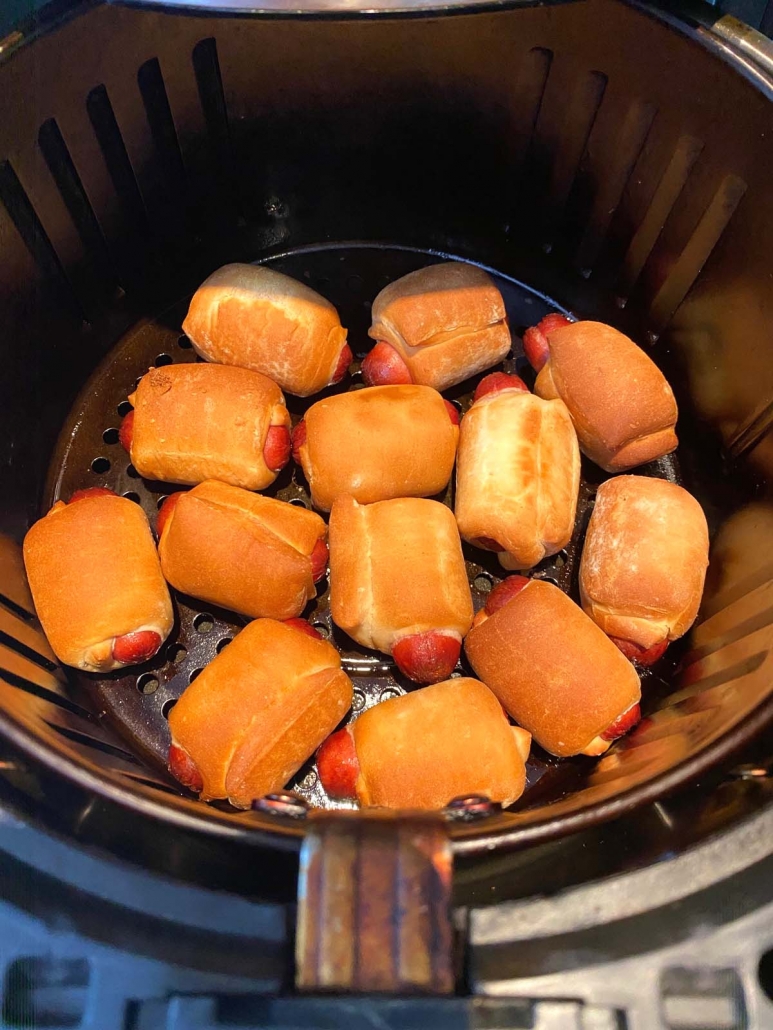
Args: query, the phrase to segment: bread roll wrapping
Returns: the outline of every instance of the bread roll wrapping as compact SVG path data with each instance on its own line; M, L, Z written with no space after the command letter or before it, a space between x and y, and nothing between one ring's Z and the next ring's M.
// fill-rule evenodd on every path
M139 504L106 492L99 496L88 496L69 504L60 501L26 533L23 549L25 567L38 618L55 654L63 663L88 672L109 672L126 664L114 659L112 652L117 638L143 631L157 632L160 645L173 628L173 611L168 589L163 577L148 521Z
M699 503L682 487L662 479L628 475L616 477L600 485L587 531L580 568L581 601L583 609L608 636L631 641L645 649L681 637L694 622L700 605L708 562L709 535L705 516Z
M174 364L148 370L129 399L134 408L133 431L130 453L132 463L143 478L193 485L208 479L214 479L251 490L265 489L273 483L278 473L266 465L264 450L270 426L285 426L289 431L290 419L280 388L263 375L246 369L204 364Z
M293 627L273 620L262 619L249 623L186 689L168 716L173 746L182 749L197 767L203 784L200 795L204 800L228 798L236 807L247 808L254 799L280 790L338 724L352 704L352 683L340 667L340 656L330 643L304 635Z
M327 528L320 516L303 508L209 479L180 496L160 535L159 554L164 575L172 586L186 594L255 618L266 617L282 620L298 616L308 601L315 596L311 555L318 542L326 538Z
M289 393L303 397L316 393L335 380L347 334L333 305L305 284L264 266L235 263L224 266L210 275L194 294L183 327L198 354L209 361L243 367L267 376Z

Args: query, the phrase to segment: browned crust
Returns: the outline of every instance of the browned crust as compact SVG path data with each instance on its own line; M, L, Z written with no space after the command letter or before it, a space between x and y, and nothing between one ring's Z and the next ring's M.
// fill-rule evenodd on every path
M546 399L559 397L565 402L574 422L581 448L585 454L607 471L621 471L661 456L674 450L678 443L674 430L678 414L673 393L664 376L647 355L630 339L611 327L597 322L583 321L548 332L550 358L537 377L535 392Z
M170 714L169 723L173 739L191 756L203 778L202 799L227 798L238 807L247 807L254 798L279 790L338 724L352 703L352 684L341 670L339 654L327 641L314 639L275 620L261 619L251 623L203 671L185 691Z
M580 476L580 455L576 434L566 407L561 400L546 401L529 394L507 391L485 397L475 403L462 419L457 463L455 512L461 535L470 542L482 536L497 540L507 551L499 557L502 564L511 569L528 568L565 547L573 533Z
M306 604L315 594L310 556L317 542L326 536L326 527L322 519L314 513L287 503L214 481L207 481L181 496L166 523L159 542L159 554L164 575L170 584L184 593L255 618L264 617L282 620L298 616Z
M171 631L174 615L146 515L135 502L116 496L103 495L84 498L69 506L59 502L27 532L23 549L25 566L38 617L55 654L63 663L88 671L108 671L122 666L111 658L113 638L140 630L155 630L163 641Z
M533 579L515 598L471 630L465 641L466 653L477 675L491 688L513 718L532 733L535 740L549 752L563 758L581 752L618 717L640 699L640 683L634 668L586 614L554 585Z
M320 295L300 282L266 267L238 263L224 266L212 274L195 293L183 326L198 353L210 361L243 367L266 375L288 392L303 397L316 393L331 383L347 334L333 305Z
M470 678L457 678L433 685L379 704L359 717L352 728L360 769L357 787L358 798L362 804L396 808L438 809L460 795L479 793L504 804L510 804L522 794L525 783L525 766L513 728L508 723L496 698L482 683Z
M309 484L315 507L328 511L337 496L350 495L365 504L396 497L435 495L445 488L452 474L459 431L450 419L442 397L429 387L411 385L374 387L325 398L310 407L305 416L307 438L300 451L302 466Z
M504 304L500 293L489 276L479 268L458 261L430 266L409 274L390 284L380 292L373 303L370 337L390 343L405 360L415 382L443 390L499 362L510 351L511 341Z
M607 634L635 642L645 648L681 637L694 622L700 604L708 562L709 537L705 515L695 498L678 485L659 479L634 476L620 476L605 482L599 487L585 542L580 569L580 588L583 608Z
M463 638L472 624L473 608L457 526L450 510L438 502L412 498L395 499L361 507L352 497L342 497L334 504L330 520L330 550L331 614L336 623L362 645L390 654L394 643L403 636L432 631L445 631Z
M280 388L264 376L246 369L204 364L174 364L149 370L129 399L135 408L131 460L138 472L146 478L191 485L214 479L251 490L266 489L278 475L266 465L263 450L270 425L290 426L290 420Z

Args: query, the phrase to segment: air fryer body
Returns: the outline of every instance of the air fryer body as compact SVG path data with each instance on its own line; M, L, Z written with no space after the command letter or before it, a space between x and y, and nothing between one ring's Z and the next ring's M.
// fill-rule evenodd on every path
M187 298L210 271L228 261L266 261L308 282L340 306L356 353L365 353L370 300L387 279L443 255L476 262L498 274L522 328L556 306L615 324L644 345L674 386L681 412L679 466L664 467L699 498L709 517L714 549L702 614L693 635L675 649L666 675L648 679L643 729L602 760L548 768L520 810L449 825L458 858L497 879L496 852L522 848L518 893L555 874L528 868L530 853L550 864L571 835L621 817L677 788L685 790L761 733L771 713L770 504L773 302L769 240L773 234L773 86L762 70L712 37L699 35L640 5L592 0L584 3L402 17L320 18L223 17L87 4L5 55L0 66L4 114L0 128L0 302L3 363L0 450L3 471L0 675L0 731L15 771L4 788L35 819L177 876L246 891L287 893L304 824L281 815L210 809L181 794L152 758L142 723L234 627L225 614L184 668L166 653L148 672L105 685L59 668L35 622L18 555L27 527L68 484L97 485L116 462L117 401L140 356L186 360L179 329ZM699 832L710 832L765 799L727 803L721 818L701 794ZM588 876L659 854L661 828L633 856L592 859ZM124 458L120 483L151 511L160 495L135 484ZM101 405L104 417L85 444L79 413ZM118 726L114 702L123 690L135 722ZM255 889L252 856L258 854L265 876Z

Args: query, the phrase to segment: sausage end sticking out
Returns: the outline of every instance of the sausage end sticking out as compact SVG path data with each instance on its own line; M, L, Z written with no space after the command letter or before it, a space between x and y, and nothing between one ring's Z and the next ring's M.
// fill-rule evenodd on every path
M162 640L159 634L150 630L142 630L120 636L115 638L112 649L112 656L114 660L125 665L141 663L148 660L155 655L161 646Z
M498 553L502 553L507 549L493 538L485 537L478 537L471 540L472 544L482 549L492 551Z
M547 338L547 333L573 323L567 317L557 313L552 313L541 320L537 326L527 329L523 338L524 353L535 371L539 372L547 362L549 355L549 350Z
M133 437L133 430L135 414L133 409L126 414L121 423L119 430L119 442L126 452L130 454Z
M291 438L292 448L292 455L295 462L301 466L301 457L300 452L306 441L307 437L307 430L305 420L301 420L295 427L292 432Z
M617 739L625 734L641 721L641 712L640 705L636 703L614 721L600 736L605 740L612 741Z
M530 583L530 578L518 575L514 575L505 579L490 592L486 601L485 610L487 615L492 615L511 600Z
M290 433L286 426L280 425L269 427L263 451L265 463L272 472L279 472L288 463L291 451L291 438Z
M158 512L156 523L156 527L158 538L160 539L164 529L172 514L179 500L183 494L183 490L172 494L166 498Z
M185 750L173 742L170 746L168 757L168 766L171 774L182 784L195 793L200 793L203 788L203 779L196 765Z
M317 752L317 768L321 784L329 796L342 799L356 800L356 785L359 772L359 764L352 734L348 726L330 735Z
M459 411L452 402L444 399L444 403L446 407L450 419L453 425L458 426L460 425L460 418Z
M383 341L378 341L363 361L361 367L363 379L368 386L395 385L404 385L413 383L412 376L404 360L392 346Z
M347 343L341 350L337 364L332 377L331 384L337 384L344 378L353 359L353 352Z
M305 620L301 618L292 618L290 619L284 620L284 624L293 628L302 633L315 639L323 639L322 635L312 626Z
M639 666L649 667L659 660L663 655L668 646L668 640L665 640L646 649L643 648L633 642L614 637L609 637L612 641L624 655L627 658L631 661L635 661Z
M406 637L397 642L392 649L392 655L400 671L410 679L423 684L437 683L449 678L459 659L462 643L454 637L443 633L432 631Z
M485 396L502 392L508 390L529 393L528 387L519 376L500 372L495 372L485 376L479 383L474 393L473 404Z
M110 495L115 496L114 490L104 487L92 487L76 491L72 495L69 502L71 504L83 499L91 497Z
M312 577L314 584L323 578L326 573L329 555L328 544L320 538L315 545L311 553L310 557L312 569Z

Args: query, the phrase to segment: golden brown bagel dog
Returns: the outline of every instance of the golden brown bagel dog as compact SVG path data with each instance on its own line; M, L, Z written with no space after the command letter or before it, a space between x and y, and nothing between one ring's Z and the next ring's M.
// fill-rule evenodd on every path
M119 437L138 473L146 478L191 485L214 478L252 491L269 487L290 456L289 416L279 387L263 375L246 369L204 364L175 364L149 370L129 399L135 409L124 418Z
M444 390L501 361L511 348L511 340L502 296L490 277L478 267L459 262L450 262L430 266L413 272L390 284L380 292L373 303L370 336L377 342L362 364L363 377L369 385L417 383Z
M424 386L385 386L355 391L326 398L313 404L293 431L293 454L308 480L314 505L321 510L329 510L337 496L350 495L363 504L397 497L434 495L444 489L452 474L459 432L457 411L434 390Z
M632 665L575 603L551 583L512 575L492 591L465 642L465 650L475 672L497 696L507 711L545 750L560 757L582 754L598 755L608 748L611 741L632 727L639 720L640 681Z
M647 666L661 656L669 642L682 636L693 624L700 605L708 562L709 537L705 515L699 503L682 487L661 479L635 476L619 476L600 485L588 528L580 568L580 587L582 608L627 656Z
M315 592L314 583L324 575L327 563L326 526L319 516L303 508L209 479L186 493L174 493L165 502L158 517L159 553L163 575L172 586L186 594L255 618L265 617L283 620L298 616Z
M510 725L496 697L478 680L458 677L384 702L363 713L354 723L332 735L321 747L316 761L322 785L331 796L357 799L361 805L395 808L440 809L455 797L479 793L506 806L521 797L525 784L525 763L530 747L530 736L526 730Z
M23 549L26 572L40 623L54 652L63 663L90 672L105 672L146 661L155 654L172 629L174 615L147 518L139 505L102 487L75 492L68 505L60 501L26 533Z
M562 398L572 416L582 452L608 472L624 471L672 452L678 445L675 429L678 414L673 392L660 370L632 340L608 325L589 321L571 323L561 315L550 315L524 335L524 351L538 374L534 393L546 399Z
M455 512L461 536L474 545L498 552L500 564L507 569L527 569L566 546L573 533L580 475L580 454L575 431L566 407L561 400L545 401L531 394L518 376L495 372L480 381L473 404L462 419L457 462Z
M234 806L246 809L255 798L280 790L338 724L352 703L352 683L341 669L338 652L301 619L285 623L262 618L249 624L188 686L170 713L169 723L172 739L169 755L170 772L205 800L228 798Z
M461 641L472 623L473 608L458 531L452 512L439 502L413 498L402 498L362 506L352 497L337 498L330 515L330 602L333 621L362 645L392 655L402 672L419 683L436 682L449 677L459 657Z
M300 282L266 267L247 264L230 264L215 271L199 288L192 299L183 329L200 355L210 361L247 368L268 376L288 393L306 397L342 379L352 359L352 353L346 342L347 331L341 325L337 311L326 299Z

